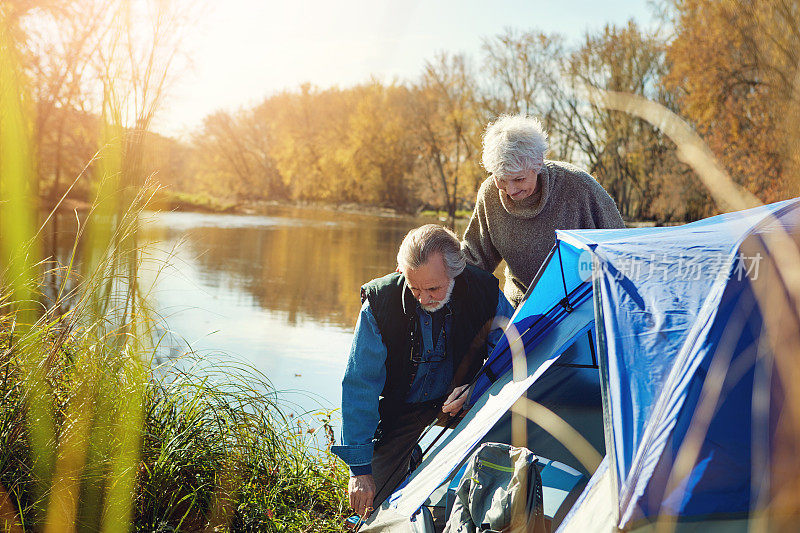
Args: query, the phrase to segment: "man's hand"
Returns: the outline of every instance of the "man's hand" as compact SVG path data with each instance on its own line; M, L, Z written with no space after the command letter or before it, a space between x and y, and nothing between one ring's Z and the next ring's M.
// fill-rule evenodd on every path
M349 480L349 484L348 488L350 505L361 518L367 518L372 508L373 501L376 491L376 487L372 474L365 474L367 475L351 476Z
M471 391L466 391L468 385L463 385L454 389L445 401L442 407L442 412L450 414L450 416L455 416L462 408L469 396Z

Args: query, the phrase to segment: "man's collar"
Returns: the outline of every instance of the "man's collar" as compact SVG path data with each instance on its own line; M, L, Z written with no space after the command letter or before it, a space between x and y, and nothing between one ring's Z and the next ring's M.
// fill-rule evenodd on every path
M403 310L404 315L410 315L415 312L417 301L414 297L410 289L408 288L407 281L404 275L401 273L403 280L402 304Z
M449 303L460 302L464 299L467 292L467 285L466 278L462 272L455 279L455 284L451 296Z

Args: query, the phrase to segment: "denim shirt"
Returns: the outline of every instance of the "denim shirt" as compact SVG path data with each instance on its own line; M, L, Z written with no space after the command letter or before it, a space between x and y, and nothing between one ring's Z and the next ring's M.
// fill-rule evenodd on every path
M387 357L387 351L368 301L364 301L356 325L348 361L342 383L342 424L341 445L332 447L331 451L346 462L354 475L370 474L373 452L373 438L379 422L378 403L386 378L385 362ZM453 359L445 357L446 340L452 325L452 315L445 315L443 334L434 331L432 314L426 311L417 303L417 311L422 337L422 361L406 398L407 403L415 403L437 399L448 393L453 376ZM487 338L487 347L489 354L503 334L502 321L495 319ZM514 310L500 290L495 317L511 317Z

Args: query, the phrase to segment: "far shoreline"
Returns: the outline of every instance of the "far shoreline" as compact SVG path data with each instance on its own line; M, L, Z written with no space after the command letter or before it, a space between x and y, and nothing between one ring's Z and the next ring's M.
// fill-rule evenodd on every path
M238 202L214 199L208 196L178 193L166 193L156 200L153 207L165 211L218 213L223 214L260 215L267 214L269 210L276 207L318 210L333 212L401 219L412 219L425 218L444 222L448 219L446 211L421 208L415 211L403 211L395 208L383 206L353 203L327 203L315 201L291 200L259 200ZM457 210L455 220L468 220L471 214L471 210Z
M443 223L448 221L447 211L421 208L415 212L406 212L389 207L352 203L335 204L311 201L263 200L236 202L216 199L205 195L163 192L154 198L149 207L154 211L171 212L190 212L214 214L227 214L257 216L268 214L271 208L290 208L373 216L400 219L426 219ZM66 198L58 204L58 211L87 211L91 209L91 205L88 201ZM683 225L689 221L679 221L661 222L653 220L624 220L627 228ZM471 210L457 210L455 221L468 221L471 215ZM42 200L42 209L52 210L55 204Z

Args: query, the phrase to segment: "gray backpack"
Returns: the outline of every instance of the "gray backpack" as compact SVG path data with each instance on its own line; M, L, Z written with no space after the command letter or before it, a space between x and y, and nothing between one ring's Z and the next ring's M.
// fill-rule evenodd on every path
M481 445L468 461L466 469L456 491L455 501L443 533L488 533L492 532L525 533L546 532L542 499L542 484L536 456L526 448L518 448L498 443L486 443Z

